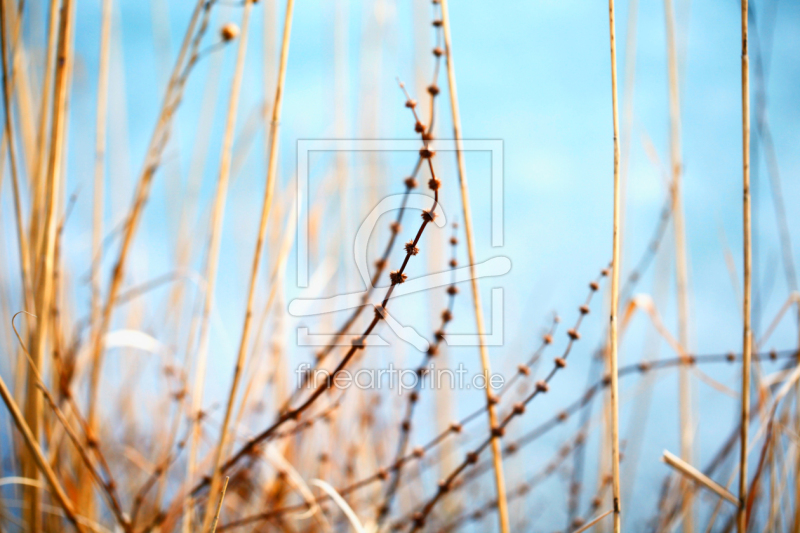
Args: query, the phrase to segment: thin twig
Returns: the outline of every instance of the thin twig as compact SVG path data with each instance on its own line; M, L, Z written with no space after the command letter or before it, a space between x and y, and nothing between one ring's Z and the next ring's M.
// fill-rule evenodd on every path
M451 490L456 479L467 469L476 464L482 452L495 440L499 441L505 434L506 428L514 418L519 417L526 411L527 405L533 401L536 397L549 391L550 383L558 372L558 371L567 367L567 359L572 350L573 346L580 338L579 328L584 318L589 312L589 307L592 297L599 287L599 280L608 274L607 270L603 269L597 279L590 284L591 291L584 304L579 309L580 313L574 328L567 332L570 339L561 356L554 359L553 367L543 380L538 381L534 391L526 396L522 401L515 403L511 412L506 415L500 423L492 428L490 435L478 446L466 455L465 459L442 480L438 484L439 490L420 507L420 511L414 512L411 517L412 525L411 529L412 533L424 528L426 519L440 499Z
M590 400L600 392L610 386L610 376L606 375L602 379L585 390L580 398L519 438L505 446L503 451L504 455L512 455L525 446L539 439L564 422L571 416L590 405ZM683 356L627 365L619 369L619 377L629 376L688 365L725 363L732 364L741 360L741 355L730 354L708 354ZM344 496L355 492L376 482L388 479L387 474L398 468L400 463L407 464L420 458L418 454L413 453L401 458L397 463L380 469L376 472L350 485L337 489L337 492ZM307 504L297 504L273 509L269 511L245 517L224 525L219 529L233 529L257 522L274 518L290 512L301 511L307 508ZM420 447L426 453L443 441L447 435L460 433L465 425L486 409L482 408L449 427L426 444ZM713 472L730 452L738 433L738 429L706 469L706 473ZM763 361L793 360L797 355L794 350L754 355L756 359ZM481 463L472 474L465 475L460 485L488 470L485 463ZM318 503L328 498L324 496L314 500Z
M132 205L124 223L122 240L104 304L96 330L93 334L91 353L92 368L90 376L89 408L87 418L92 432L96 429L96 409L104 346L105 333L110 326L111 316L121 287L124 269L141 214L149 196L150 186L159 164L165 143L170 131L169 124L180 101L186 77L197 58L197 48L205 30L208 15L214 0L198 0L192 16L169 82L159 116L146 153L144 167L139 177ZM204 23L195 35L194 29L200 17L201 11L205 13ZM184 64L191 45L193 53L185 69Z
M210 484L211 494L215 493L223 469L221 465L232 411L250 338L254 302L259 269L274 192L277 170L279 127L281 114L292 23L294 0L287 0L280 60L270 134L271 135L267 179L258 235L251 267L249 287L243 327L230 391L227 402L225 415L213 461Z
M247 48L250 16L254 2L246 1L244 6L234 73L230 88L230 94L223 140L217 188L211 215L211 229L209 240L205 279L207 284L201 321L198 361L195 377L195 385L193 399L193 407L199 409L205 377L209 337L209 320L214 301L225 209L231 170L233 140ZM232 391L216 454L218 458L223 452L225 444L225 435L234 399ZM194 418L192 440L192 460L194 460L199 438L199 414L196 410L190 414ZM212 508L208 505L201 531L207 531L212 517ZM216 476L212 474L212 494L217 492Z
M588 530L614 511L614 509L610 509L595 518L580 528L574 531L573 533L582 533Z
M419 252L417 246L428 224L434 221L439 214L439 190L442 183L436 176L432 160L436 152L430 148L430 136L423 128L420 134L423 145L419 152L427 161L431 176L427 186L433 193L432 206L421 213L422 221L413 240L409 241L405 247L406 253L400 268L390 274L391 282L380 305L376 305L374 317L361 336L352 339L352 345L344 357L327 377L323 384L316 388L310 396L298 406L280 414L272 424L261 432L247 441L236 453L224 463L217 463L215 467L216 475L226 472L255 449L259 444L274 436L281 426L291 420L296 420L326 392L331 390L337 377L353 359L358 351L365 348L367 339L387 311L389 302L396 287L407 279L405 271L412 256ZM234 375L234 388L238 382L245 346L244 341L240 347L240 355ZM420 122L415 109L416 102L409 98L406 104L413 112L417 123ZM211 483L204 480L192 489L194 495ZM247 340L249 327L246 319L246 329L243 335L243 341ZM222 458L217 456L217 462Z
M219 500L213 520L210 531L210 533L215 533L221 512L222 505L225 494L228 484L230 478L226 477L223 484L220 495Z
M24 417L3 380L0 376L0 394L10 413L36 463L53 491L67 518L79 532L85 531L83 527L78 520L74 506L58 480L48 461L45 457L31 430L25 421Z
M402 468L404 464L402 460L407 451L415 408L418 402L422 383L422 379L418 379L415 388L409 395L406 412L400 426L400 437L393 465L397 465L397 468L393 469L392 479L387 490L382 503L378 509L377 523L379 527L390 511L392 501L399 487L401 478ZM441 343L445 338L445 331L448 324L452 319L455 296L458 292L454 283L447 288L448 300L447 306L441 315L441 325L435 333L435 341L431 343L427 352L415 370L416 375L421 377L425 375L427 361L438 354ZM452 257L450 263L451 272L457 267L456 253L457 239L454 234L457 226L453 223L454 233L450 241L452 249ZM418 457L420 451L415 450Z

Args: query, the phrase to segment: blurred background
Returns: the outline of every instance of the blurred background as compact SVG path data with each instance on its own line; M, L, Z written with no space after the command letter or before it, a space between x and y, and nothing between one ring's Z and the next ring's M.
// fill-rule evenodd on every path
M562 321L533 378L541 379L564 346L592 282L611 260L613 154L608 9L604 2L542 1L532 2L455 2L450 7L452 47L464 139L503 141L504 246L491 246L492 162L489 152L465 153L478 263L499 255L512 260L509 274L480 280L484 314L492 325L491 289L503 288L503 345L488 348L493 371L510 378L538 347L556 312ZM426 0L302 1L295 6L280 125L275 195L255 297L256 328L243 379L255 383L232 433L239 444L268 425L298 382L297 367L314 361L315 348L298 345L298 326L317 334L333 334L351 312L297 318L288 312L289 301L365 290L352 255L355 232L368 213L385 196L401 193L418 157L410 152L314 152L309 158L309 237L309 288L297 287L296 189L298 141L328 139L418 139L399 78L427 117L435 60L437 7ZM143 289L115 309L108 332L139 332L106 345L98 411L102 436L119 477L141 480L164 452L164 435L188 424L171 394L192 388L196 320L202 305L208 241L238 41L221 42L221 27L242 22L240 2L218 0L173 122L128 259L121 290ZM740 7L733 0L673 1L680 174L688 306L683 350L694 355L741 352L742 246ZM675 357L680 328L671 188L673 173L666 13L664 3L622 0L616 6L624 210L622 280L639 273L631 289L639 308L625 307L620 365ZM800 144L800 3L758 0L750 4L754 333L759 340L796 290ZM268 166L269 136L285 10L284 2L262 0L253 6L234 134L230 182L220 241L219 271L209 325L208 368L201 405L207 417L199 455L211 454L220 430L237 353ZM147 149L194 5L186 0L169 2L114 0L111 17L102 255L97 262L105 296ZM90 353L92 222L102 5L95 0L77 2L59 219L63 220L58 267L59 334L80 364ZM660 459L663 449L681 453L678 371L673 368L621 380L624 522L629 531L646 531L659 513L663 480L674 474ZM329 483L338 488L392 462L408 399L397 391L385 387L346 394L335 423L289 439L287 458L309 480L320 453L330 456ZM608 286L602 283L565 368L551 382L551 390L508 426L505 440L522 436L572 403L604 373L596 355L607 339ZM712 460L737 425L741 366L722 363L688 372L692 462L700 467ZM30 217L28 146L35 146L47 50L49 2L24 3L14 100L23 206ZM12 181L5 147L0 198L3 356L0 373L24 395L24 364L11 318L24 308ZM541 484L509 504L514 531L570 531L569 492L578 465L571 456ZM455 443L437 448L443 458L403 481L391 517L400 519L436 493L436 482L489 433L484 414ZM427 443L448 426L486 404L482 390L422 392L408 449ZM585 446L578 515L586 518L596 491L607 502L603 394L593 403ZM540 471L582 427L575 416L504 460L509 491ZM431 339L448 298L443 288L392 299L392 316ZM455 155L441 151L434 160L447 222L458 222L456 254L459 264L468 264ZM428 227L406 272L412 278L449 269L451 228ZM389 346L366 348L353 368L416 367L424 355L381 325L378 332ZM486 473L444 501L435 514L439 527L496 497L492 474ZM786 313L758 350L793 350L798 342L795 309ZM450 333L476 332L469 283L462 283L454 304ZM453 139L446 71L441 61L434 133L436 138ZM442 347L436 365L482 371L477 347ZM412 210L388 259L387 271L396 269L420 219ZM14 433L3 411L3 476L14 473ZM391 232L387 213L370 239L369 264L379 257ZM698 491L693 515L703 531L718 500ZM87 402L88 365L78 364L72 387L79 406ZM166 501L181 494L183 456L163 489ZM497 519L491 513L458 525L470 531L494 531ZM359 516L372 519L378 497L349 500ZM734 478L737 452L729 455L714 478L723 484ZM291 531L317 527L312 520L288 518L282 526ZM19 488L0 487L11 517ZM358 336L373 316L369 308L347 332ZM5 2L7 32L17 15L12 2ZM734 512L725 506L716 522L721 528ZM427 195L428 171L424 167L417 179ZM768 526L766 530L789 530L790 519ZM782 363L764 363L765 376ZM97 522L114 523L100 511Z

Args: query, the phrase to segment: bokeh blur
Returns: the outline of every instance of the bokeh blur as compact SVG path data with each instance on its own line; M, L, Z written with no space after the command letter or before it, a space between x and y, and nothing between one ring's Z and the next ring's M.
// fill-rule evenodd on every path
M498 407L503 416L552 368L552 358L563 352L592 282L612 261L613 151L608 5L602 2L540 0L533 2L455 2L448 6L463 139L501 142L503 246L492 246L493 180L500 180L490 152L465 153L477 263L499 256L511 259L510 273L479 280L486 324L502 324L502 344L488 347L493 372L510 379L538 348L556 313L562 320L523 391L517 381ZM415 121L397 81L403 81L422 117L429 117L436 48L442 46L437 5L427 0L298 1L294 8L277 145L275 192L254 294L254 323L225 458L271 423L299 383L297 368L314 361L320 346L304 346L299 330L332 335L352 311L300 317L289 313L290 301L365 290L352 253L357 230L381 198L403 193L418 156L408 151L321 151L308 154L308 204L297 206L298 143L322 140L416 140ZM740 6L732 0L669 2L675 31L670 45L664 2L616 1L623 215L621 276L632 300L624 300L620 366L684 356L742 352L742 144ZM242 28L242 1L216 0L165 142L125 265L119 301L107 325L97 410L99 433L116 475L137 488L192 427L191 405L202 321L214 211L240 35L225 43L219 30L230 22ZM74 56L69 68L62 178L54 215L59 223L52 330L42 370L54 392L69 387L77 408L88 409L93 341L92 264L96 261L101 303L106 301L137 187L195 1L94 0L73 2ZM797 281L800 173L800 3L774 0L750 2L753 237L753 328L760 352L795 350L798 342ZM283 1L261 0L252 6L230 157L230 182L221 217L217 277L207 326L208 360L201 404L204 420L198 452L199 476L210 471L239 349L265 187L286 5ZM741 365L722 362L691 367L683 400L676 367L621 378L621 422L624 525L628 531L647 531L659 520L663 481L676 476L660 459L665 449L680 455L683 435L689 434L692 463L706 467L738 426ZM595 493L609 506L606 389L583 415L575 415L503 460L509 492L537 474L580 432L586 433L581 452L571 454L541 483L509 503L513 531L570 531L576 515L589 519ZM302 479L320 478L340 489L394 460L409 394L382 387L348 391L328 426L320 424L274 443ZM6 47L15 53L12 114L24 225L34 225L39 134L52 8L61 2L23 2L20 38L13 41L18 3L4 1ZM580 398L594 382L602 383L609 308L609 280L603 278L569 356L569 364L507 429L504 443L524 436ZM15 195L5 133L0 191L2 376L24 405L27 361L12 327L12 316L26 308L21 275ZM443 212L459 227L428 225L406 270L410 279L447 270L452 252L461 266L469 264L455 154L444 150L433 157ZM489 434L485 412L462 433L406 469L387 524L403 519L438 491L436 483ZM407 450L429 443L449 425L486 406L483 391L464 389L420 393ZM229 520L303 501L295 487L276 489L276 471L287 472L264 458L238 492L231 484ZM103 179L100 256L93 242L102 13L107 2L111 13L108 68L107 148L101 162ZM444 287L391 299L391 316L432 341L448 299ZM415 368L426 356L381 324L376 331L387 344L362 350L350 369ZM433 514L439 528L495 499L494 479L489 469L445 499ZM173 502L187 489L185 451L146 501L140 528L162 507L170 518L162 531L181 530ZM437 68L434 138L455 138L444 57ZM696 530L724 526L736 510L727 504L716 514L716 497L697 488L692 512ZM21 505L23 488L0 485L0 529L29 531ZM422 219L409 209L377 287L387 287ZM753 520L767 531L790 531L795 503L794 488L784 510L779 488L762 492L777 501L779 522L764 507ZM46 406L41 440L52 461L78 463ZM478 346L447 346L443 343L435 365L482 372ZM462 282L447 333L476 333L470 283ZM3 409L2 476L15 477L22 443ZM346 498L364 523L373 520L385 490L374 487ZM372 269L392 234L393 213L383 215L369 242L368 259ZM298 220L308 223L309 287L298 287ZM325 530L315 520L290 516L246 530ZM727 455L712 478L735 489L737 452ZM676 243L673 195L676 163L686 247ZM468 531L495 531L498 522L491 511L457 524ZM785 363L766 361L755 371L765 391ZM117 531L98 490L93 517L103 530ZM685 261L687 304L682 324L677 274L682 256ZM348 330L345 345L374 318L369 307ZM14 323L27 344L36 319L20 314ZM338 508L324 509L333 530L348 529ZM80 468L69 468L68 493L79 499ZM669 46L677 76L671 117ZM430 196L426 163L417 176L420 192ZM502 308L491 306L493 288L503 288ZM679 421L684 399L691 412L688 428ZM71 357L75 371L66 379L60 361ZM349 347L336 347L327 363L341 360ZM751 473L763 444L755 437ZM773 475L793 487L796 474ZM46 252L31 245L33 262ZM123 498L123 508L134 502L131 490ZM578 513L569 508L576 492Z

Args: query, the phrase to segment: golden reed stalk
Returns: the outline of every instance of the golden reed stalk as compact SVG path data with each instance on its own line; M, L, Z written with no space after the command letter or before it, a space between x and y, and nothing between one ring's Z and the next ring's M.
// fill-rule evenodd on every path
M621 516L619 454L619 420L618 357L618 318L620 269L620 175L619 170L620 154L618 106L614 0L609 0L609 13L611 68L612 98L614 156L613 244L610 323L610 372L611 382L610 386L611 406L611 441L612 485L614 520L614 533L621 533Z
M209 337L209 319L213 306L221 243L225 206L231 170L233 139L247 48L250 16L254 2L250 0L245 0L234 73L231 84L230 96L222 147L218 184L211 216L211 229L205 278L207 283L203 313L201 319L200 339L197 370L195 378L195 388L196 401L200 401L205 374ZM219 480L216 467L224 450L226 432L234 397L232 392L226 412L217 449L210 494L217 494ZM213 517L213 506L207 505L202 531L208 531ZM193 411L192 416L198 417L193 426L192 447L196 449L199 432L199 414Z
M464 219L464 224L471 277L471 288L478 336L482 337L485 331L479 289L475 267L474 240L464 157L461 147L462 136L451 41L449 14L447 0L441 0L442 22L444 37L449 91L454 134L462 204ZM501 533L509 533L509 519L502 461L502 453L500 439L496 434L491 441L492 454L498 505L498 519ZM496 409L492 401L492 390L487 384L485 388L487 400L487 411L491 430L497 427ZM488 385L491 373L490 361L487 348L483 342L479 345L482 370Z
M741 47L742 135L743 209L743 258L744 262L743 285L743 358L741 404L741 421L739 479L739 509L737 517L738 533L745 533L747 526L747 516L745 504L747 500L747 468L748 426L750 414L750 376L752 353L751 308L751 270L752 264L751 233L750 182L750 120L749 87L748 28L748 0L741 0Z
M676 45L676 33L672 0L664 0L667 41L670 135L670 153L672 177L672 211L674 226L675 248L676 285L678 309L678 341L684 350L689 350L689 315L687 263L682 188L681 131L678 65ZM681 367L678 372L679 397L680 456L686 463L693 464L692 453L693 430L692 415L691 384L688 367ZM685 480L681 480L681 491L683 495L684 515L683 523L684 533L692 533L694 529L694 518L692 508L692 486Z
M213 464L213 469L210 487L210 494L216 493L221 474L220 469L232 410L250 337L254 300L260 262L272 203L277 172L277 167L279 128L287 64L293 12L294 0L287 0L277 86L275 96L270 133L270 148L268 165L267 180L258 235L251 270L248 294L243 327L231 388Z

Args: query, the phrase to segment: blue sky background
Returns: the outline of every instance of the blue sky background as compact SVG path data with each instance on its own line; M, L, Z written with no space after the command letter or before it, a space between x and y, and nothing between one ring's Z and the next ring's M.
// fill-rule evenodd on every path
M612 143L608 8L604 1L542 0L531 2L452 2L451 11L454 53L464 137L504 141L505 247L490 247L490 162L486 153L466 156L479 261L502 253L514 264L509 275L481 283L486 311L493 285L505 288L505 344L490 351L494 371L509 373L531 352L554 309L564 318L555 348L561 349L591 281L611 256ZM741 347L741 125L739 4L732 0L676 1L681 80L683 190L690 278L692 353L724 353ZM413 138L413 123L394 78L401 77L427 110L422 92L432 69L431 5L426 0L329 2L297 0L290 52L280 142L280 189L277 204L285 218L292 198L296 140L334 138ZM151 2L115 1L110 97L107 229L118 223L127 209L168 76L194 2ZM669 128L664 8L661 2L638 2L635 56L628 56L630 6L620 0L617 19L621 109L632 109L632 129L623 128L623 143L630 143L626 182L623 277L646 249L666 198L669 163ZM194 72L138 235L128 283L142 282L166 271L173 265L178 216L190 172L198 172L200 210L191 238L205 242L209 198L213 193L235 49L232 45L207 55ZM265 97L264 64L276 71L275 55L265 54L264 43L279 43L278 23L263 11L283 17L283 8L262 0L255 8L237 128L237 147L252 146L231 186L225 222L207 399L210 405L226 391L239 333L265 174L264 129L257 115ZM800 105L800 3L757 0L751 47L751 66L760 53L767 66L767 111L778 162L796 262L800 216L794 207L800 198ZM99 1L78 2L75 64L69 134L67 192L79 194L65 233L66 261L76 289L69 296L79 314L87 309L93 147L100 12ZM356 221L368 212L371 200L402 191L402 181L414 163L413 154L346 155L349 188L342 194L321 187L336 158L324 155L311 159L312 202L323 210L319 244L312 251L312 272L330 246L339 268L323 293L362 289L349 257ZM663 448L678 452L677 385L674 373L664 373L651 388L652 406L648 424L630 426L628 414L639 398L635 382L623 382L623 434L643 436L636 479L636 498L625 501L633 529L653 513L666 467L658 461ZM759 143L754 140L753 169L757 289L760 313L756 332L763 330L788 297L768 176ZM582 393L591 354L603 335L604 292L595 301L567 370L556 376L551 394L534 406L510 433L528 430ZM706 463L732 428L737 401L694 379L697 465ZM658 256L636 291L653 295L668 330L677 333L671 225ZM511 511L536 510L535 530L563 528L566 485L561 475ZM508 461L510 486L540 468L577 427L574 421ZM673 355L642 316L636 316L622 344L622 363ZM396 318L426 333L444 298L435 294L398 299ZM15 250L9 181L4 179L0 202L8 260L4 285L14 295ZM444 208L461 220L454 161L450 153L435 159L442 170ZM34 65L42 53L44 2L32 2L26 34ZM419 356L409 347L368 349L364 365L383 365L390 359L414 366ZM171 342L160 321L166 291L147 299L144 322L155 336ZM216 7L204 48L214 44L221 24L240 21L241 9L228 3ZM313 353L296 347L293 318L287 316L284 330L289 370ZM472 332L468 287L462 286L452 331ZM425 255L409 267L410 276L445 267L447 251ZM786 320L766 348L790 349L797 340L796 327ZM460 391L452 409L463 416L483 401L480 392ZM446 361L479 370L477 349L452 349ZM435 430L433 410L444 408L428 399L421 410L428 421L414 438L423 443ZM452 132L447 94L438 100L438 135L447 138ZM736 368L722 365L704 371L738 391ZM285 300L297 296L293 250L285 280ZM590 441L589 477L595 476L599 446L597 430ZM450 231L426 234L430 250L443 248ZM112 355L106 372L124 380L126 365ZM305 325L325 331L341 320L338 315ZM635 86L625 84L625 72L635 62ZM196 248L192 265L200 272L204 251ZM726 252L734 259L736 287L726 262ZM205 131L210 131L206 148L193 148ZM490 499L493 485L487 476L481 494ZM387 235L382 229L371 249L377 251ZM262 298L266 293L267 266L262 269ZM103 265L111 272L114 244ZM432 477L423 488L427 494L436 490ZM474 530L495 527L489 518ZM218 92L203 101L207 86ZM447 93L444 72L438 82Z

